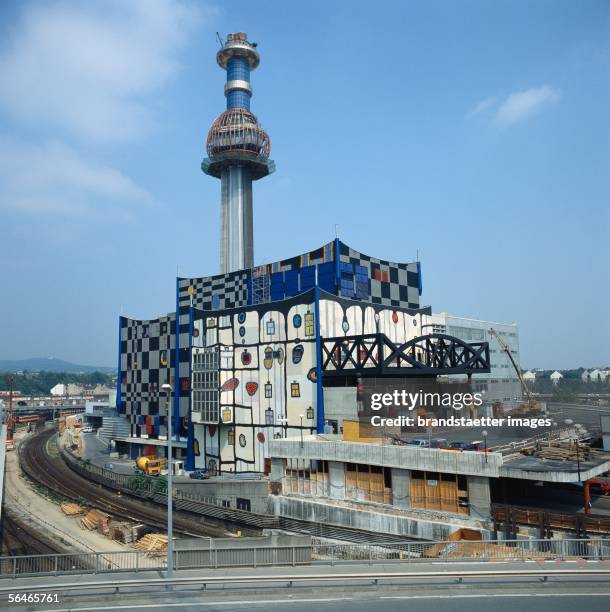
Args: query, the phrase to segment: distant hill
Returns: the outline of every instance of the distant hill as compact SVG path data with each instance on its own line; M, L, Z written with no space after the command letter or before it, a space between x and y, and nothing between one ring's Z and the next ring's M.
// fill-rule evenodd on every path
M96 372L113 373L117 369L112 367L82 365L76 364L54 357L36 357L20 360L0 360L0 371L32 371L60 372L73 373L87 373Z

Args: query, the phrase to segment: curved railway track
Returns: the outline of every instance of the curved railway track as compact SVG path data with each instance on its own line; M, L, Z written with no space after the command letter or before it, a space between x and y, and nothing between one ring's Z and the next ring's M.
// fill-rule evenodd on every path
M66 548L33 529L31 525L23 521L18 517L10 514L5 509L2 520L2 558L0 562L0 576L34 574L39 572L64 571L88 570L93 567L80 553L73 555Z
M119 518L144 523L150 526L165 530L167 523L167 512L163 505L151 503L125 494L121 495L81 476L70 469L58 453L50 454L47 450L49 440L55 432L51 427L34 434L22 444L19 453L21 467L28 477L44 487L69 500L80 502L84 500L87 504ZM227 531L223 523L194 513L173 509L174 532L186 535L210 537L222 537L227 535Z
M27 525L4 509L2 521L2 553L9 556L26 555L37 555L63 553L68 552L60 545L50 540L32 529L31 525Z

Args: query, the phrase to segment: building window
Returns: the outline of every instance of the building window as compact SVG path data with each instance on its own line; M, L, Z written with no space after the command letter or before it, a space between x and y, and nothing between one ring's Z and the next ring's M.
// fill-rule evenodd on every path
M230 429L227 434L228 445L233 446L234 446L235 442L235 433L233 429Z
M272 384L268 381L265 385L264 390L265 388L265 398L270 399L268 398L272 398Z
M236 505L239 510L251 511L251 504L250 499L242 498L236 498Z
M464 514L469 514L468 505L468 498L467 481L465 477L452 474L435 472L411 471L410 492L412 507Z
M222 346L220 354L220 365L221 369L226 370L232 370L234 366L234 352L232 347Z
M291 397L294 398L299 398L300 396L300 385L297 381L293 381L291 384Z
M200 416L201 422L208 423L218 423L219 419L219 355L218 351L212 348L205 348L194 353L192 367L193 367L192 378L192 411Z
M345 465L345 498L350 499L388 504L392 504L393 497L391 473L391 469L386 467L362 464L355 464L349 463Z
M274 416L273 411L269 406L269 408L265 410L265 421L266 425L273 425L274 421Z
M314 314L308 311L305 315L305 336L315 336L314 319Z
M267 334L271 336L275 334L275 323L273 320L269 320L266 324L266 328Z
M316 497L328 497L330 493L330 483L328 465L328 461L316 460L307 460L290 458L285 460L285 467L282 490L288 493L303 494Z
M314 417L314 412L312 407L310 406L309 406L306 413L307 419L312 420Z

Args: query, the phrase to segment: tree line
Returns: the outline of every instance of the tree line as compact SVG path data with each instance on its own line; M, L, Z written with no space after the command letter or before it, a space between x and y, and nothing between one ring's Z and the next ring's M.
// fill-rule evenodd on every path
M60 383L68 383L80 385L95 385L99 384L113 387L116 382L116 375L108 374L100 372L82 373L49 372L43 371L31 372L25 371L14 374L13 389L20 392L24 395L49 395L51 388ZM4 391L9 389L9 381L8 383L9 372L0 372L0 390Z

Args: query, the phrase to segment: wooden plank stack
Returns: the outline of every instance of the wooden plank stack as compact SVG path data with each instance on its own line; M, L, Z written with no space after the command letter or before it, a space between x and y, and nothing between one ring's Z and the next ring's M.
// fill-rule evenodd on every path
M146 528L146 526L142 524L136 524L125 522L111 521L108 534L113 540L127 544L133 544L141 537Z
M90 530L90 531L96 529L102 533L107 533L109 528L110 516L97 510L93 509L88 512L84 517L80 519L81 527Z
M134 544L134 549L145 551L146 556L164 556L167 552L167 546L168 540L167 535L158 533L148 533Z
M522 450L523 454L534 456L543 459L574 462L588 460L591 450L587 444L579 443L578 448L573 441L548 441L540 443L535 447L526 448Z
M81 515L85 512L85 508L83 506L70 502L62 502L60 505L61 509L66 515L71 516Z

